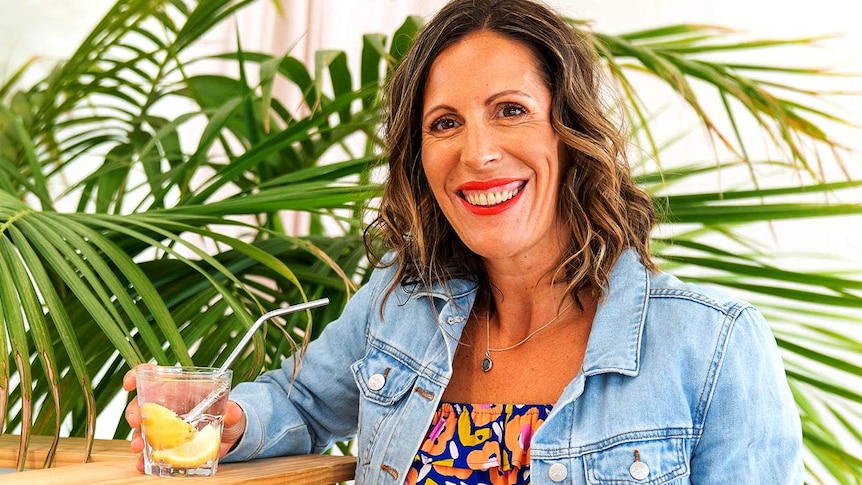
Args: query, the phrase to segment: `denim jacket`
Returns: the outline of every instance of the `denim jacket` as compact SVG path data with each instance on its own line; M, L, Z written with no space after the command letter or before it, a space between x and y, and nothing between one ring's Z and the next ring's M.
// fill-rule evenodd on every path
M595 317L581 370L566 387L544 424L534 433L530 450L532 484L545 484L801 484L803 480L801 425L774 338L760 313L750 305L709 289L682 283L671 275L650 273L631 250L619 258ZM294 380L293 359L285 359L282 368L264 373L252 383L240 383L230 395L247 414L247 427L242 440L223 461L234 461L280 455L324 452L336 440L357 436L358 453L356 484L402 485L452 373L452 359L476 294L476 284L458 280L423 291L399 286L380 307L394 272L393 268L375 271L370 281L349 301L339 319L332 323L308 347Z

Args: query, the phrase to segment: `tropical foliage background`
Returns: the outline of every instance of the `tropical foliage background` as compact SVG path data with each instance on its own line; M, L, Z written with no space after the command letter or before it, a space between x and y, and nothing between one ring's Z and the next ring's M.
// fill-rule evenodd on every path
M22 85L27 65L0 84L0 354L0 431L22 435L20 467L30 434L93 436L96 419L121 392L121 377L128 368L144 361L217 366L248 325L263 311L323 295L333 300L330 306L274 324L258 335L235 367L236 379L249 379L294 352L296 345L315 338L369 271L360 237L379 193L381 150L378 135L380 86L422 21L409 17L395 33L364 35L359 60L336 51L319 51L312 66L290 56L243 51L238 31L236 49L197 59L193 48L204 35L256 0L119 0L76 51L43 79ZM820 91L794 82L829 74L801 66L754 65L740 61L750 49L793 49L816 40L741 40L718 27L674 25L620 35L595 34L595 43L626 105L615 112L632 126L633 164L640 184L653 195L665 221L654 236L655 252L663 267L687 279L727 287L757 304L772 323L802 417L810 483L859 483L862 476L862 399L859 327L862 323L862 278L858 269L798 271L750 236L750 228L770 221L862 214L858 180L851 175L835 180L824 177L823 164L841 164L846 150L830 137L829 128L844 123L819 101ZM658 107L650 103L657 88L671 94L692 113L712 141L685 164L663 165L663 155L684 133L658 131L652 123ZM758 129L775 154L768 159L752 158L740 130ZM289 107L272 94L276 82L294 85L304 97L302 107ZM309 219L308 236L290 235L284 221L298 213ZM232 66L235 75L207 69L214 59ZM125 438L130 430L119 420L115 435Z

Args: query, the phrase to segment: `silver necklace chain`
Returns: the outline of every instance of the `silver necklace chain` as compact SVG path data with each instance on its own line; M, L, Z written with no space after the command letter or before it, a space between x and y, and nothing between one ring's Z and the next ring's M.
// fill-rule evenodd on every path
M486 350L484 358L481 363L481 367L484 372L490 371L493 365L491 357L491 352L501 352L511 350L518 347L526 342L533 336L547 328L556 321L575 303L573 301L559 312L551 319L538 328L529 333L525 338L518 342L509 346L500 348L491 348L490 343L490 311L486 311L486 325L487 331Z

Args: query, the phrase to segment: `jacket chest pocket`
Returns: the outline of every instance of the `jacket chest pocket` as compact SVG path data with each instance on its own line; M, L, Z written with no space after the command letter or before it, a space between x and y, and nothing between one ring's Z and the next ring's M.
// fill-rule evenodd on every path
M405 397L414 386L418 376L418 372L398 358L383 349L372 346L366 355L351 366L356 384L360 392L358 437L360 473L356 482L361 482L367 467L373 458L373 451L377 442L388 442L395 431L393 426L399 419L393 419Z
M621 485L625 484L652 485L690 483L686 478L690 475L688 460L686 456L686 440L682 438L661 438L652 440L622 441L602 450L584 455L588 483L596 485Z
M364 400L384 406L391 406L403 397L414 385L419 374L408 365L382 349L372 347L363 359L353 364L351 368L357 385Z

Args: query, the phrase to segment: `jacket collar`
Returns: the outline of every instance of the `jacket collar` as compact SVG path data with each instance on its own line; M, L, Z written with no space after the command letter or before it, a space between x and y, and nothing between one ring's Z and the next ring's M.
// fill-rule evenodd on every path
M639 370L641 342L649 292L649 272L640 261L636 251L626 250L619 258L611 272L605 294L596 311L582 367L585 376L607 372L615 372L629 376L636 376Z
M448 301L459 300L478 289L478 284L470 280L456 278L442 282L435 282L429 287L420 283L400 284L397 288L397 292L398 299L401 304L405 304L408 300L424 297L426 298L430 296L437 300Z
M649 270L641 263L637 253L629 249L622 253L611 272L605 294L596 311L582 367L584 375L614 372L629 376L636 376L639 370L641 342L649 292ZM456 345L475 297L476 283L471 281L456 279L440 284L435 284L429 289L410 288L400 287L402 302L422 296L433 296L441 305L448 302L464 313L464 319L448 328L454 338L452 345Z

